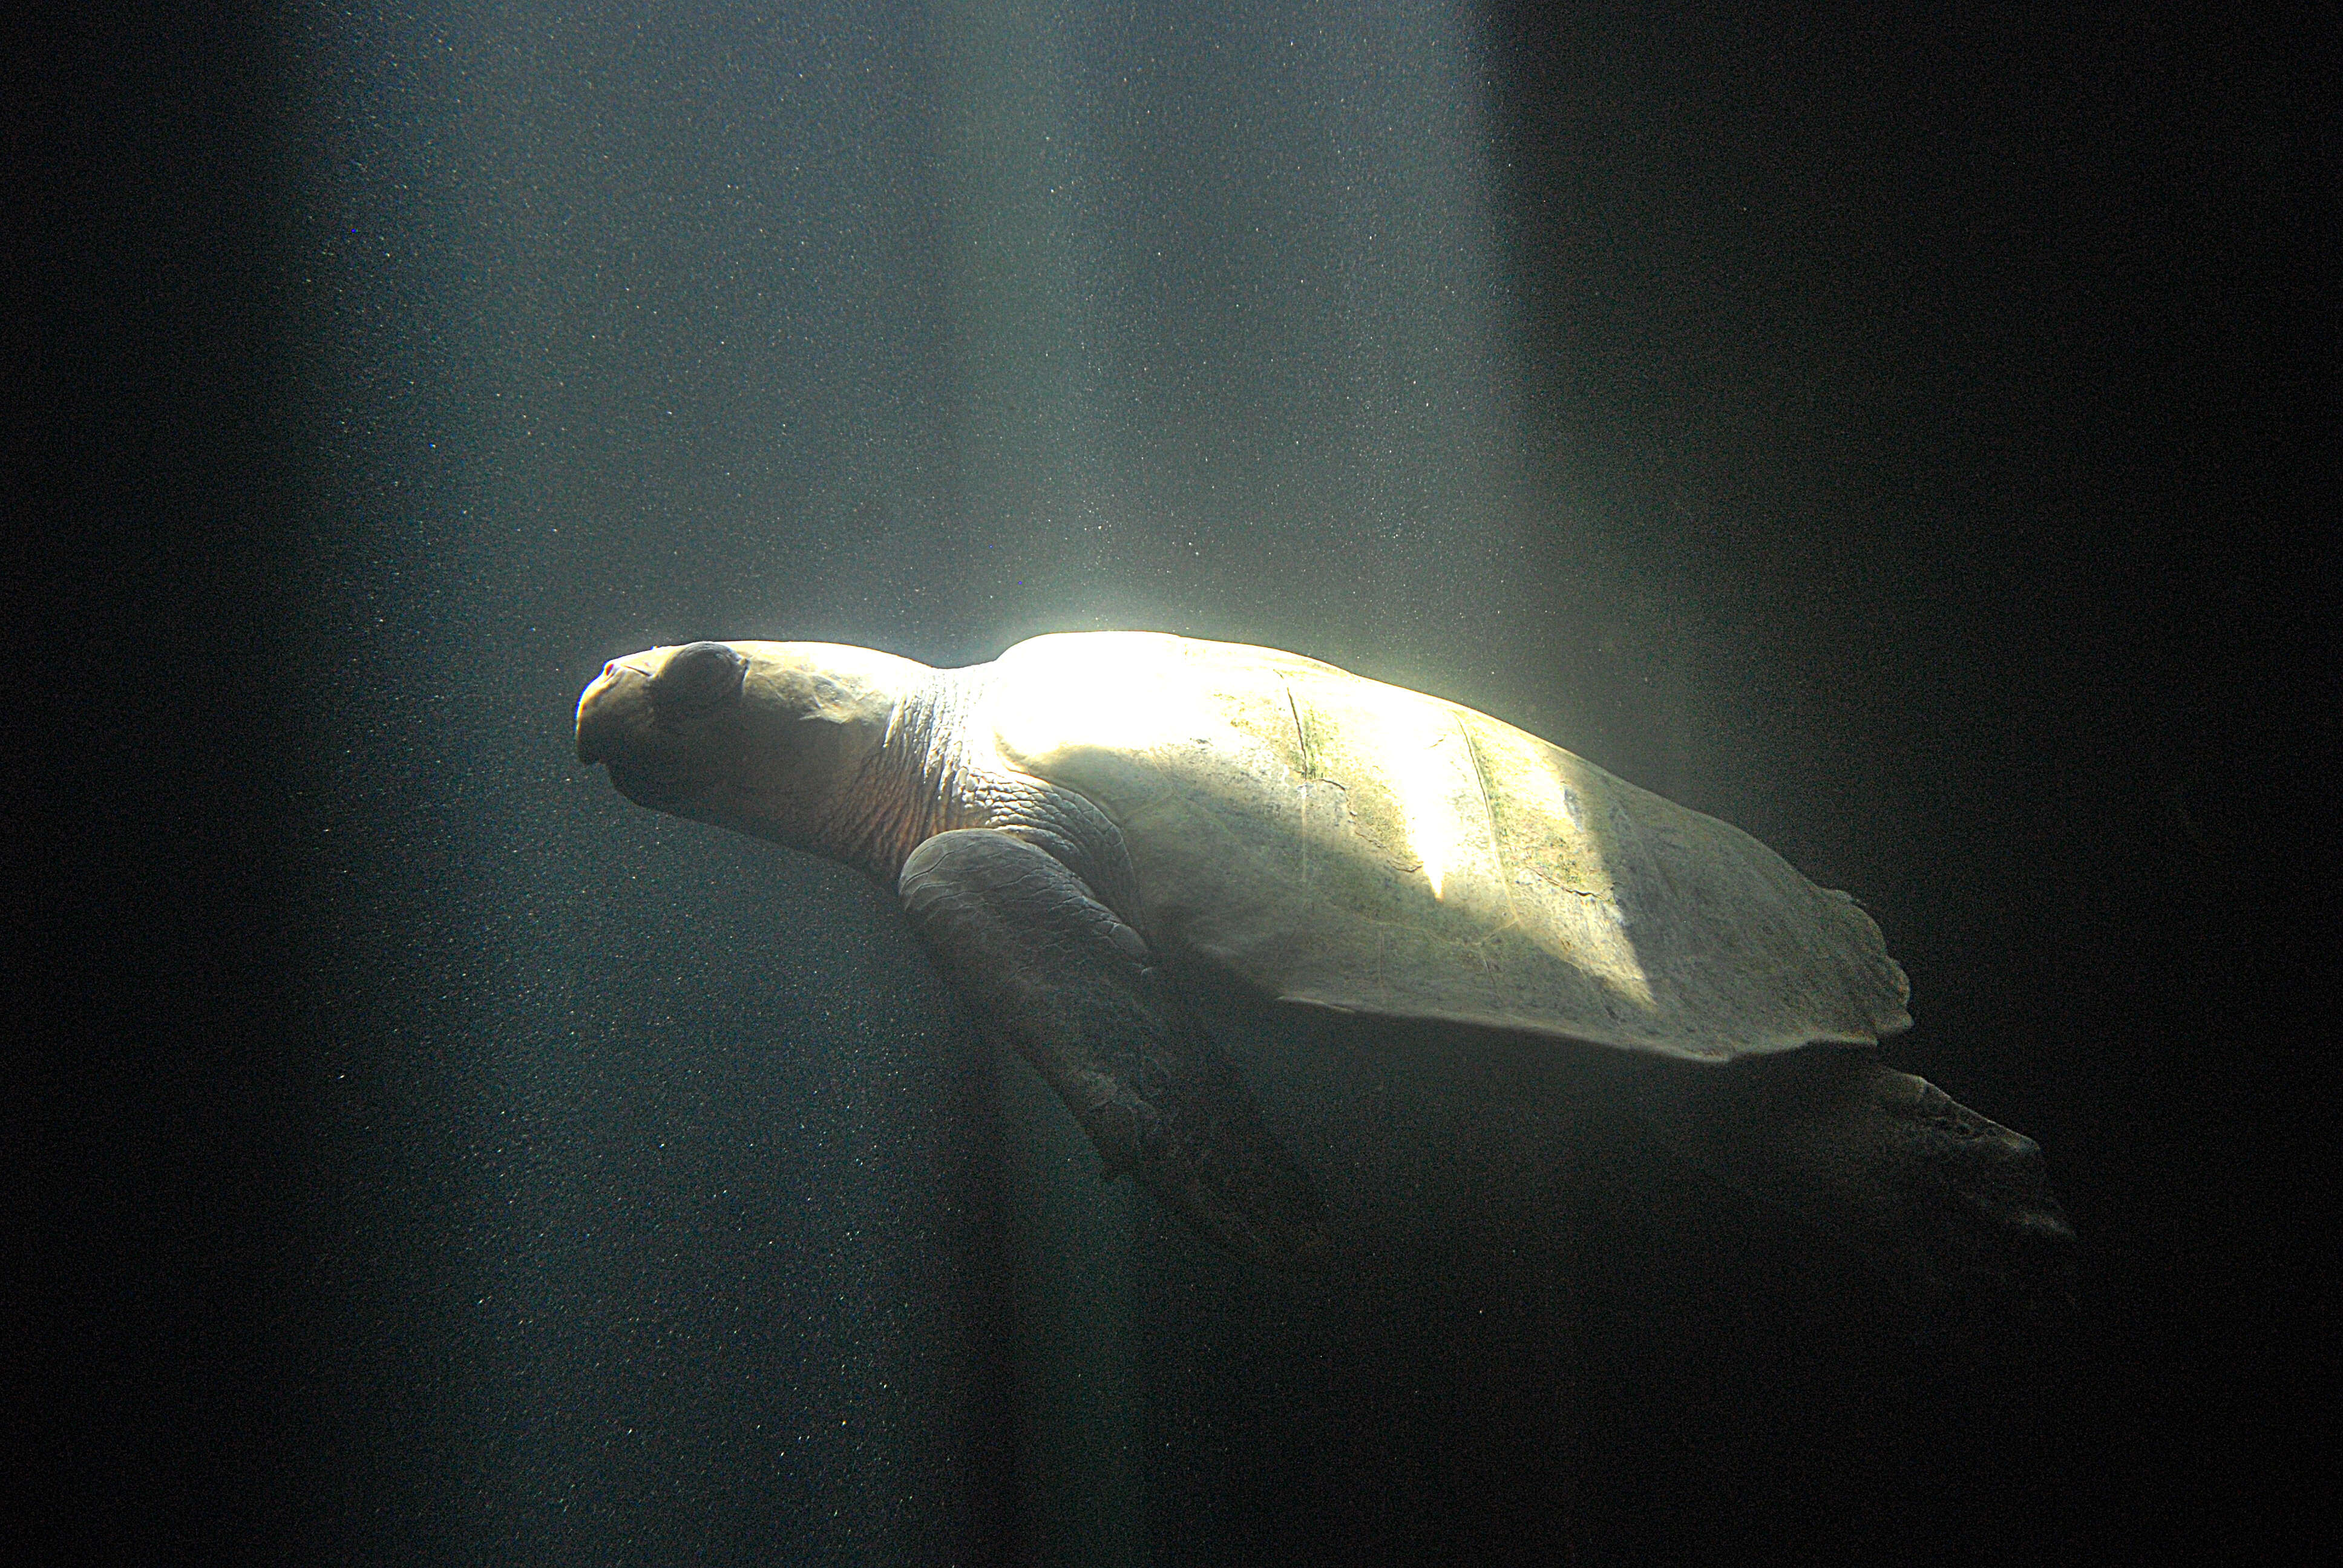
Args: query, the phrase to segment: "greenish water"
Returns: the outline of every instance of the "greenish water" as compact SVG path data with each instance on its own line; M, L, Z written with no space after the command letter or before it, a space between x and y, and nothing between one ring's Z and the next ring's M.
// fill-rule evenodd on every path
M2256 380L2179 377L2162 357L2227 321L2227 236L2266 231L2292 156L2175 96L2033 112L2053 84L2146 79L1919 33L1889 47L1866 29L1426 5L556 7L287 12L256 156L271 200L253 242L287 367L253 437L260 542L202 545L267 586L164 624L201 679L143 682L168 766L101 767L108 830L155 812L145 781L255 758L164 827L266 884L266 919L214 921L166 884L139 901L178 921L221 1044L137 1007L126 1077L166 1104L186 1205L261 1219L206 1221L184 1343L235 1396L208 1404L124 1377L103 1423L231 1479L255 1524L179 1508L246 1562L1060 1563L2084 1560L2078 1543L2161 1541L2117 1452L2205 1520L2274 1481L2248 1457L2277 1364L2240 1348L2290 1342L2216 1282L2298 1276L2278 1074L2206 1081L2268 990L2312 994L2247 916L2292 843L2250 810L2284 766L2236 767L2235 674L2277 602L2224 535L2135 568L2140 509L2226 518L2259 461L2215 416L2287 405ZM2047 1328L1976 1352L1917 1342L1853 1257L1644 1147L1600 1070L1458 1037L1212 1007L1273 1124L1327 1192L1342 1266L1299 1292L1246 1276L1098 1166L1037 1081L980 1041L880 892L843 870L630 808L568 751L577 689L611 655L702 636L839 639L957 666L1043 630L1146 628L1284 647L1492 712L1757 836L1876 913L1916 987L1901 1061L2043 1140L2079 1214L2111 1235L2090 1352ZM2208 915L2169 919L2168 775L2186 779ZM141 466L209 439L132 405ZM166 608L206 590L162 549L141 566ZM2239 455L2186 485L2156 465L2210 447ZM2132 1401L2132 1346L2163 1380ZM2154 59L2228 60L2183 37Z

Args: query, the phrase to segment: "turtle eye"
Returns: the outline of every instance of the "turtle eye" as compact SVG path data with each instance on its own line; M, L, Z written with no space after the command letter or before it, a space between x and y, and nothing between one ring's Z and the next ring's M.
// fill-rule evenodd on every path
M738 699L743 689L747 660L722 642L702 641L678 649L649 684L648 694L655 710L663 718L689 719L703 717Z

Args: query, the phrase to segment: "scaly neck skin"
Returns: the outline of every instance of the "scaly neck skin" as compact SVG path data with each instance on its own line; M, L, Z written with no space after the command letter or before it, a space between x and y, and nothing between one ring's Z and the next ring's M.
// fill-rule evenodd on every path
M924 839L956 828L990 825L979 801L983 790L969 765L963 736L989 668L934 670L904 692L889 713L882 733L834 795L820 829L820 852L854 867L890 891L895 888L905 859Z
M928 672L898 698L859 761L843 769L847 783L832 792L813 849L857 868L890 891L896 890L904 862L919 845L935 834L963 829L995 829L1045 850L1081 881L1083 888L1132 924L1144 927L1134 872L1121 837L1111 822L1087 799L1007 766L983 739L980 707L995 672L990 665Z

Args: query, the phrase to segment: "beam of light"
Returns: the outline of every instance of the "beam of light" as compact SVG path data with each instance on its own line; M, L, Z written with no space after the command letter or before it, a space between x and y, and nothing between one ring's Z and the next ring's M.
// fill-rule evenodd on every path
M1494 220L1483 64L1470 13L1414 0L1330 16L1319 7L1271 4L1114 14L1046 5L945 5L937 11L938 237L944 264L937 359L953 439L949 495L960 571L991 625L958 634L993 648L1039 630L1138 624L1234 625L1292 644L1296 622L1413 625L1440 664L1472 658L1475 626L1511 595L1519 438L1511 297Z

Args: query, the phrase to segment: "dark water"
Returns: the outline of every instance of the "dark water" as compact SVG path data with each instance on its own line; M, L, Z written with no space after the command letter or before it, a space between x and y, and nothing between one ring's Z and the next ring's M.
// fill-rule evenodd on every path
M2297 457L2333 331L2304 282L2325 125L2284 28L1995 12L1941 26L1739 25L1409 5L312 10L65 53L110 114L40 99L65 241L34 377L52 415L20 447L58 479L43 560L15 576L29 777L18 872L33 1070L25 1222L61 1262L26 1279L23 1440L58 1501L25 1515L94 1561L569 1563L2077 1562L2302 1543L2326 1464L2304 1431L2329 1070L2314 1017L2311 772L2336 711L2308 597L2323 502ZM844 870L630 808L569 756L569 708L605 658L699 636L835 639L960 665L1041 631L1148 628L1288 648L1492 711L1756 835L1875 911L1913 978L1918 1026L1890 1056L2042 1142L2087 1242L2077 1308L1922 1340L1855 1255L1644 1148L1567 1065L1524 1070L1421 1034L1235 1019L1268 1111L1328 1191L1347 1266L1322 1288L1266 1286L1117 1186L1023 1066L984 1050L881 894ZM85 212L84 166L121 184Z

